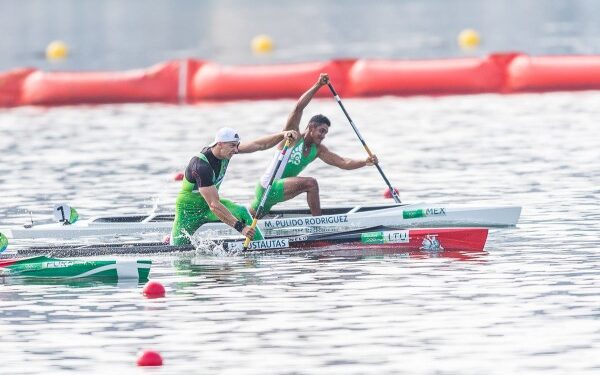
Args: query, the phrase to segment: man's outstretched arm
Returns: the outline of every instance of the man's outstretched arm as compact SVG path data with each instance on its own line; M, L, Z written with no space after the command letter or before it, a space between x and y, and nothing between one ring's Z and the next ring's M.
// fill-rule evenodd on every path
M347 170L351 170L373 165L378 163L377 155L374 155L365 159L352 159L341 156L331 151L321 144L319 147L319 153L318 157L326 163L337 167L343 169Z
M287 122L283 130L294 130L299 132L299 125L302 117L303 111L312 99L317 92L322 86L326 85L329 80L329 76L325 73L321 73L317 82L308 90L300 97L297 103L291 113L289 114Z
M294 131L284 131L282 132L273 134L261 137L246 143L240 143L238 150L239 153L250 153L254 152L268 149L273 147L277 144L283 140L289 139L293 141L297 139L299 136L298 132Z

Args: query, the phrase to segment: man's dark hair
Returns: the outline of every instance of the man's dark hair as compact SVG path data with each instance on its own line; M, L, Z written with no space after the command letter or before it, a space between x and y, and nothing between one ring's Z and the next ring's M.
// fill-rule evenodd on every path
M331 124L329 119L325 116L321 114L316 114L318 115L314 115L309 121L309 125L310 123L321 124L326 124L324 125L330 126Z

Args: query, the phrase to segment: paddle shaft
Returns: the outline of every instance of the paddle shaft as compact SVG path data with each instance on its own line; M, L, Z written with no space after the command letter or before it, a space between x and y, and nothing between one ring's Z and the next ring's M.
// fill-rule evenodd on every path
M347 118L355 133L358 137L364 148L367 152L370 157L374 156L373 155L370 150L363 138L358 129L349 115L342 102L339 96L330 82L327 83L327 84L333 95L335 99L341 108L343 112ZM396 203L401 203L399 196L395 189L394 189L378 163L374 164L388 187Z
M284 146L279 154L277 162L269 181L267 188L264 191L259 205L257 209L250 228L255 228L257 224L258 219L262 214L266 200L270 191L277 172L279 169L285 154L290 145L290 141L289 139L285 142ZM247 250L251 240L250 236L246 238L243 245L243 251Z

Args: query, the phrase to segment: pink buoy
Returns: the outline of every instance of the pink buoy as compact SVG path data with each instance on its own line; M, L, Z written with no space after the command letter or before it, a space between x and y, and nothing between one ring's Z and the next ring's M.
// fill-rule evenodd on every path
M158 352L150 350L147 350L142 352L139 356L137 360L137 365L140 366L161 366L163 365L163 361L161 356Z
M159 282L157 281L148 281L145 285L143 290L143 294L148 298L160 298L165 296L165 289L163 285Z
M391 199L393 198L391 190L389 188L385 190L383 196L384 194L384 198ZM399 195L399 192L397 188L394 188L395 193L398 195Z
M182 172L177 173L174 177L174 180L177 181L182 181L184 177L184 173Z

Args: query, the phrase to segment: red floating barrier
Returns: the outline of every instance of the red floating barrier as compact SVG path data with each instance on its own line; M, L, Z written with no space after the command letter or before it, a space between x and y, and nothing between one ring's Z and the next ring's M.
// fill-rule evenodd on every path
M356 60L335 60L337 61L303 63L297 64L268 65L254 66L221 66L216 64L208 63L199 68L193 80L193 92L190 97L195 100L216 100L270 99L287 98L297 98L316 82L320 73L328 73L331 79L339 89L341 96L345 91L346 73ZM320 90L316 96L325 97L330 95L329 90Z
M180 61L173 61L153 66L147 69L135 70L124 72L43 72L39 71L31 74L24 80L22 95L22 103L34 105L48 105L100 103L143 102L177 102L179 97Z
M588 90L600 88L600 56L554 56L532 57L523 55L516 58L508 65L508 86L510 91L515 92L539 92L569 90Z
M166 62L149 68L122 72L44 72L29 68L0 73L0 107L23 105L45 105L150 102L184 102L230 100L296 98L315 82L320 73L327 72L342 97L372 97L386 95L441 95L487 93L533 92L600 89L600 56L555 56L531 57L518 53L511 52L490 55L484 58L471 58L419 61L381 60L359 60L353 59L291 64L248 66L225 66L192 59ZM329 90L320 90L316 96L329 97Z
M2 73L0 73L0 107L8 107L20 105L21 92L23 81L36 70L32 68L21 68Z
M205 63L201 60L191 59L187 59L182 61L184 64L181 65L182 68L179 72L179 90L178 94L180 103L188 103L192 101L193 88L192 83L196 73L200 67Z
M499 92L503 90L505 79L505 65L518 54L513 53L492 55L486 58L472 58L439 60L417 61L379 60L358 60L349 72L348 86L349 94L356 96L411 95L421 94L425 95L454 94L462 94Z

